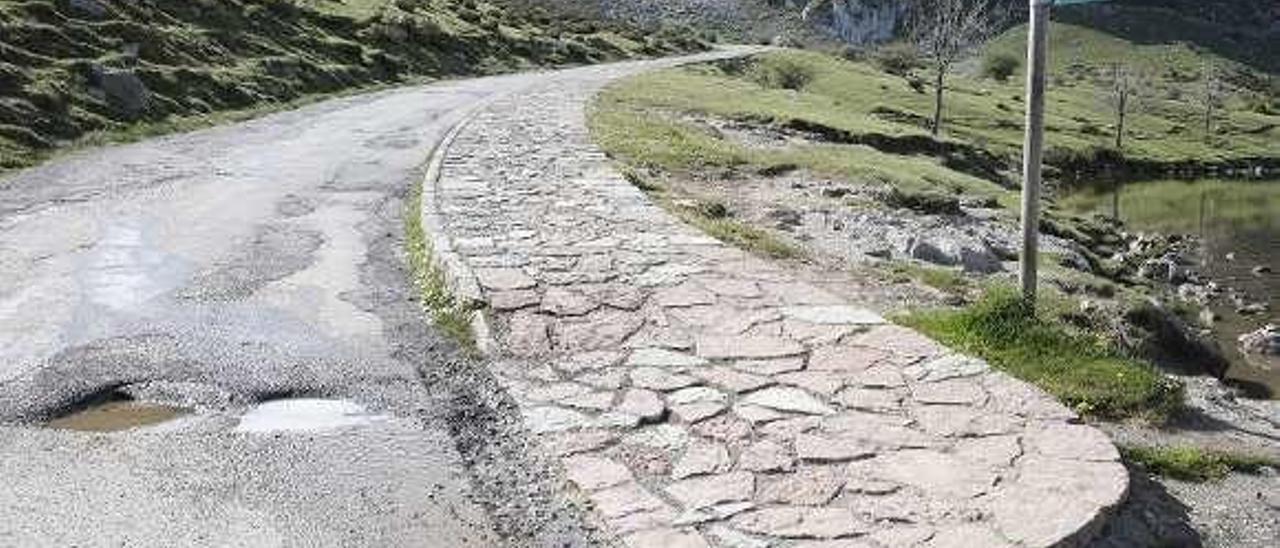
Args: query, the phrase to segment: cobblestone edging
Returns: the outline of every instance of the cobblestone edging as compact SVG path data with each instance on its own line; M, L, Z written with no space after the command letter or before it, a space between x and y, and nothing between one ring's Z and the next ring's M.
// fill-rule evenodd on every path
M1127 475L1110 440L1045 394L972 358L953 354L928 339L809 285L792 281L786 271L705 236L668 215L625 181L591 140L585 125L585 104L609 80L670 63L661 61L593 67L549 75L543 84L493 102L457 131L441 151L436 186L427 197L440 260L474 277L455 283L460 294L486 303L494 341L492 370L520 405L528 428L563 465L567 478L591 503L600 526L631 546L1074 546L1087 541L1126 494Z

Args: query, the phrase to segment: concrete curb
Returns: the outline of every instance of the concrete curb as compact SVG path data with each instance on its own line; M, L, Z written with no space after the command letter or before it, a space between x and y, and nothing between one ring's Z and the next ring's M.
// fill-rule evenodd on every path
M487 306L477 278L465 259L457 250L452 238L446 229L443 215L436 205L440 203L440 183L443 166L451 145L475 117L505 94L495 94L468 108L434 147L427 162L420 199L422 229L430 242L429 259L443 272L447 289L471 313L470 324L477 348L483 355L491 355L496 349L486 310Z

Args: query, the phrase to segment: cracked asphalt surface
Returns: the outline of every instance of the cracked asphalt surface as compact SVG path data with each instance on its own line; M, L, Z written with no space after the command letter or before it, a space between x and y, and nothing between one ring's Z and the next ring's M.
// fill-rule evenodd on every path
M489 376L426 323L407 282L402 209L431 146L471 107L496 94L513 92L546 75L527 74L415 87L335 100L235 125L81 153L0 180L0 537L0 546L247 545L251 546L574 544L593 542L574 505L558 499L552 480L521 436L517 412ZM196 411L162 425L107 434L55 430L41 424L113 391ZM241 417L262 402L293 398L337 399L365 408L355 425L237 432Z

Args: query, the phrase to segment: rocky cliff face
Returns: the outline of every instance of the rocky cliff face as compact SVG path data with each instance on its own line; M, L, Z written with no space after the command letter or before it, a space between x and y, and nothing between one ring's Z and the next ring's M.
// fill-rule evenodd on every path
M883 42L892 39L904 14L907 2L903 0L831 0L828 7L817 11L811 16L815 23L843 41L852 44L865 44Z

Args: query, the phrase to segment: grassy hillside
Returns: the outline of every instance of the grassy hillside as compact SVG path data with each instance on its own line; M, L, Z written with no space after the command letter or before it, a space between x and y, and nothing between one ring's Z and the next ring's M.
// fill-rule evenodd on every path
M798 164L826 174L859 180L879 180L912 189L935 187L991 194L1000 180L991 173L1016 166L1023 136L1022 87L1018 77L1003 83L973 75L956 75L948 86L943 143L934 145L927 135L927 116L931 113L932 97L927 89L914 89L908 79L883 72L871 62L854 62L821 53L792 51L767 55L752 63L683 68L638 78L629 85L616 87L603 97L596 127L607 147L625 157L667 169ZM1180 71L1166 79L1157 74L1140 110L1130 116L1125 152L1127 159L1158 164L1231 162L1245 159L1280 158L1280 114L1253 108L1260 95L1247 89L1236 89L1215 117L1213 133L1207 137L1201 129L1202 108L1198 104L1196 71L1205 58L1177 47L1145 58L1147 50L1086 29L1058 24L1054 32L1056 45L1082 40L1095 50L1081 54L1086 64L1071 61L1061 46L1057 51L1047 122L1051 163L1071 164L1113 144L1114 116L1106 99L1108 56L1132 55L1142 59L1163 59L1160 66ZM817 129L833 142L761 153L720 138L681 118L685 113L757 123L783 129ZM1023 29L1015 29L992 45L993 54L1017 47Z
M218 0L108 2L104 0L4 0L0 2L0 169L29 166L53 149L94 133L111 132L188 117L290 101L304 96L417 78L494 73L529 66L587 63L641 55L657 55L702 48L701 43L680 33L639 33L622 27L552 15L540 9L510 9L485 0Z

